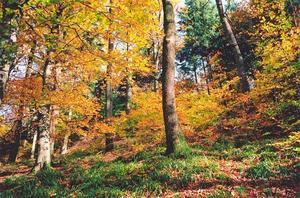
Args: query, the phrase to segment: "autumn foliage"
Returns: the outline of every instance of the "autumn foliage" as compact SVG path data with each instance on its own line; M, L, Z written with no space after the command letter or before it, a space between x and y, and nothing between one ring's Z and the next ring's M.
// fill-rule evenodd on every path
M251 89L240 92L239 64L234 60L234 54L218 15L215 2L200 0L186 0L184 8L175 6L177 27L176 48L176 71L175 80L176 108L182 136L188 146L168 158L163 156L161 146L165 145L166 139L162 106L162 84L163 18L161 1L145 0L97 0L70 0L64 1L42 0L31 0L20 2L5 4L1 2L0 28L5 28L10 37L1 38L1 53L7 53L0 60L8 70L8 80L1 84L4 90L0 113L0 162L5 163L9 160L35 167L41 150L41 143L44 137L39 135L46 131L49 136L47 140L49 154L60 167L66 175L66 181L50 168L46 173L54 177L53 192L45 190L47 195L54 196L64 188L70 190L71 196L78 197L87 193L92 197L111 195L122 196L175 196L184 194L187 188L191 194L200 185L205 197L227 197L228 193L234 197L254 197L256 192L268 196L288 196L284 190L274 191L274 180L283 182L277 185L291 189L291 196L296 194L295 180L299 178L300 130L300 48L299 2L283 0L252 0L241 3L226 1L226 16L231 26L245 64L245 73ZM112 104L112 116L106 116L106 103ZM40 180L44 171L36 175L39 187L45 186ZM271 192L261 191L261 182L265 182ZM109 82L111 85L111 99L107 102ZM109 152L105 149L108 143L114 146ZM23 188L27 182L15 180ZM2 189L2 177L0 173L0 198ZM253 186L239 181L249 181ZM100 187L102 192L92 191ZM211 188L218 189L214 195Z

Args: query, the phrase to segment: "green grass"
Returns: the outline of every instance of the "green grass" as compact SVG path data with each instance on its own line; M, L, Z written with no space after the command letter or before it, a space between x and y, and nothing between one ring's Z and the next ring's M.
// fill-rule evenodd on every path
M246 194L247 190L244 186L238 186L236 187L235 188L236 193L237 192L239 196L242 196Z
M254 179L268 179L275 176L275 173L272 171L271 166L272 166L270 162L266 161L262 161L264 162L259 163L248 169L246 173L246 177Z
M129 158L119 158L111 162L103 162L100 154L96 151L81 151L62 158L56 159L55 166L59 166L63 169L60 171L48 168L36 174L17 178L13 177L6 180L4 185L7 190L0 194L0 197L93 197L139 197L143 196L154 197L162 196L167 192L178 192L179 189L185 189L188 185L197 181L199 188L215 188L215 191L206 196L213 197L231 197L231 190L244 197L248 193L245 186L237 186L228 191L227 185L231 182L230 173L221 171L222 166L228 166L219 160L227 160L233 163L240 163L239 167L244 166L239 170L237 170L238 174L243 175L253 180L262 179L269 179L276 176L285 177L296 177L295 168L286 166L281 164L285 159L271 146L270 142L259 142L246 144L240 147L235 147L233 143L225 140L220 140L210 148L200 147L196 145L191 147L182 147L181 151L170 156L164 156L165 149L161 147L141 152ZM89 166L85 167L85 161L89 161ZM217 181L216 184L207 182L208 181ZM265 194L271 193L266 191Z
M128 193L134 196L139 196L147 194L154 196L158 196L164 193L167 189L175 191L179 188L184 188L190 183L195 181L195 175L200 174L209 179L219 172L218 165L211 159L198 153L194 153L190 150L181 152L168 157L163 154L164 148L158 147L158 149L142 152L128 160L119 159L109 163L98 161L90 168L86 170L77 163L74 164L75 161L91 155L91 153L79 152L68 157L60 160L62 164L69 172L59 172L52 169L47 169L38 173L29 180L24 178L8 179L6 182L7 187L12 186L18 186L18 189L13 188L6 192L1 194L1 196L19 196L22 191L24 197L46 197L53 194L62 196L69 193L77 197L118 197Z
M232 197L231 192L226 190L218 190L212 194L207 197L209 198L228 198Z
M29 179L24 177L21 177L17 178L11 178L6 180L5 183L6 187L10 187L10 189L2 193L0 193L0 197L2 198L19 197L36 197L38 198L49 197L49 192L46 187L42 186L42 185L37 179L33 178L34 179Z

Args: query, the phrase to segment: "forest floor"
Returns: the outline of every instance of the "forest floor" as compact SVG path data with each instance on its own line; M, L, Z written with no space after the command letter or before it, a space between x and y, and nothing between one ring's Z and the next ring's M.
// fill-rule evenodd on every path
M296 197L299 190L299 162L295 156L283 155L276 151L272 145L272 140L249 143L238 147L227 141L218 141L211 147L204 148L196 144L191 145L190 149L169 157L164 155L164 148L159 145L149 147L140 152L125 149L117 143L116 149L109 153L104 153L96 149L91 149L88 144L83 148L74 150L68 155L54 159L53 168L44 170L35 176L30 173L32 161L24 161L14 165L5 165L0 171L0 197L129 197L217 197Z

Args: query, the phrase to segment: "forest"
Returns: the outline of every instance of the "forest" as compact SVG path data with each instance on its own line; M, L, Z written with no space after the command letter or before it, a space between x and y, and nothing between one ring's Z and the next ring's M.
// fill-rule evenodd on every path
M264 197L300 198L300 0L63 0L0 0L0 198L95 197L203 197L207 198Z

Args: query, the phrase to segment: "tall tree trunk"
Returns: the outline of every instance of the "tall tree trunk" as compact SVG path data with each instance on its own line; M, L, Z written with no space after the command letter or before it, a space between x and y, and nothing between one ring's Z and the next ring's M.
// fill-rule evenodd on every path
M32 68L34 59L34 55L36 47L37 42L36 41L35 39L33 42L33 46L31 48L30 53L28 57L28 60L26 69L25 74L25 78L27 78L31 76L32 72ZM29 112L30 110L30 108L29 107L25 107L21 105L20 108L23 111L21 115L20 120L23 120L24 118L24 116L25 112ZM22 146L25 147L27 143L27 139L25 137L22 142ZM22 134L20 134L20 136L24 135L24 133Z
M170 0L162 0L163 4L164 18L164 32L165 34L163 42L163 50L162 81L163 103L163 112L165 128L166 138L166 144L167 148L166 150L166 154L170 154L175 152L178 144L179 140L180 129L176 111L175 98L175 92L174 88L175 84L175 57L176 53L175 44L176 29L174 13L174 8Z
M21 138L22 122L22 121L19 117L15 122L13 127L12 128L12 132L14 135L14 143L12 144L12 148L9 154L8 162L16 162L17 157L19 152Z
M232 51L234 56L235 62L237 65L238 74L240 79L239 87L239 91L244 92L246 92L250 90L250 87L247 74L246 72L246 68L243 56L242 55L241 51L235 36L231 26L225 14L223 6L222 0L216 0L216 2L220 18L221 22L222 22L225 33L231 45L233 51Z
M14 138L14 142L11 150L9 154L8 162L16 162L18 153L19 153L20 143L21 138L20 137L21 135L19 130L20 130L22 125L20 120L15 123L15 127L14 125L13 130L15 130Z
M29 54L28 61L25 76L26 79L32 75L32 68L34 61L34 55L36 48L37 42L35 39L33 42L33 45L30 51L30 56ZM31 150L31 154L30 158L33 159L34 159L36 154L36 150L37 140L38 132L35 126L34 128L34 132L33 137ZM30 107L27 107L26 110L28 112L30 111Z
M105 108L106 117L109 118L113 116L113 107L112 100L113 96L112 83L112 65L110 62L107 66L106 84L106 110ZM109 41L109 54L112 51L114 46L110 38Z
M49 165L50 165L51 161L51 147L50 126L50 105L43 105L39 107L37 114L37 123L38 121L37 130L37 141L38 145L37 152L37 156L33 170L35 172L37 172ZM50 58L49 58L51 51L47 49L46 54L46 59L43 66L42 71L42 78L43 92L44 94L47 88L47 73L50 62Z
M10 162L14 162L16 161L19 150L19 148L21 144L22 127L22 123L23 115L25 108L22 104L18 109L17 116L17 117L14 123L12 128L12 132L14 135L14 141L12 149L10 153L8 161Z
M0 78L0 103L2 103L2 99L4 98L4 94L9 75L9 72L13 57L15 52L11 51L13 47L14 43L11 37L12 37L14 30L14 29L11 23L13 19L15 16L14 10L10 7L10 2L6 1L1 1L2 13L2 15L0 25ZM9 13L8 10L13 10Z
M131 106L132 92L132 76L130 72L129 72L127 68L126 69L127 74L126 81L126 94L125 111L127 115L129 115L131 110ZM127 53L129 50L129 45L127 42ZM128 65L129 63L129 59L127 56L126 60L127 58Z
M113 116L113 112L112 111L113 107L112 100L113 95L112 90L112 64L109 60L109 62L107 66L106 83L106 107L105 111L106 115L106 118L109 118ZM108 34L110 34L108 40L108 55L109 53L110 55L114 48L114 44L113 42L111 33ZM113 22L111 21L110 20L109 31L111 31L111 27ZM110 7L109 10L110 15L112 12L112 8ZM111 7L112 5L112 0L110 0L110 5Z
M35 172L37 172L43 168L48 165L50 165L51 159L51 143L50 138L51 140L50 133L50 106L48 105L42 105L38 111L38 115L37 138L38 147L37 152L37 157L33 170ZM43 73L42 72L43 92L46 90L47 81L46 83L47 77L47 72L50 61L49 58L50 53L49 50L46 53L46 59L42 69Z
M155 65L154 82L154 92L158 92L159 90L159 84L160 68L161 58L160 54L161 50L161 43L160 39L158 39L157 38L159 38L158 35L157 36L156 40L154 40L153 47L154 47L153 52L153 61ZM158 20L160 24L162 21L162 14L163 14L161 10L160 9L157 20Z
M157 92L158 91L159 81L158 83L159 74L159 70L160 58L159 54L160 52L159 48L160 44L159 42L155 43L154 41L153 48L154 48L153 51L153 61L155 65L154 82L153 89L154 87L154 92Z
M14 28L13 21L18 19L17 16L19 15L16 13L22 11L22 7L27 4L29 0L25 0L21 2L19 1L15 1L1 0L0 2L1 12L2 14L0 22L0 105L3 99L7 83L9 79L9 75L15 66L14 62L16 56L15 56L17 51L15 50L17 47L15 42L12 38L12 36L17 34L17 28Z
M4 97L4 94L6 87L8 79L9 74L8 76L9 65L7 64L2 67L0 67L0 104L1 104Z
M55 138L54 138L56 131L57 118L59 114L59 110L58 106L54 105L51 105L50 108L50 116L49 114L50 118L49 129L50 134L51 150L51 156L54 152Z
M50 130L49 132L50 126L50 114L50 109L49 105L45 105L41 107L40 108L38 114L38 154L34 168L34 172L37 172L41 170L47 166L50 165L51 161L51 147L50 142L51 144L50 137Z
M62 155L66 154L68 151L68 146L69 138L71 134L71 129L69 128L64 137L63 144L61 152ZM69 123L72 119L72 112L71 110L69 112L68 119Z
M48 105L43 105L39 108L38 117L38 123L39 121L38 130L38 134L37 138L39 147L38 148L38 152L36 162L33 170L36 172L46 167L46 166L50 166L51 160L51 154L53 150L54 143L51 139L51 132L54 133L55 131L55 126L56 118L55 120L56 115L55 114L58 110L54 106ZM46 53L45 60L42 70L43 95L47 89L47 85L48 69L50 62L51 64L50 57L51 53L55 52L55 49L46 49ZM57 37L57 42L60 42L63 38L63 33L61 30L61 24L53 24L50 28L50 32ZM58 3L57 5L56 15L58 19L61 17L65 8L62 3Z
M112 117L113 115L113 105L112 101L113 97L112 82L112 64L109 60L109 62L107 66L106 85L106 106L105 110L106 118L108 119ZM111 133L107 133L106 135L105 133L106 143L106 149L105 147L106 152L111 151L113 148L113 134ZM108 39L108 51L109 55L113 50L114 48L114 44L113 42L111 32ZM112 14L112 9L111 7L113 2L110 0L109 2L110 4L109 13ZM109 30L110 32L113 21L110 21Z
M27 4L29 0L25 0L21 2L19 1L15 1L1 0L0 2L1 12L2 14L0 22L0 105L3 99L7 83L9 79L9 75L15 66L14 62L16 56L15 56L17 51L15 50L17 47L15 42L12 38L12 36L17 34L17 28L14 28L13 21L18 19L17 16L18 16L17 12L22 12L22 7Z

